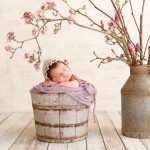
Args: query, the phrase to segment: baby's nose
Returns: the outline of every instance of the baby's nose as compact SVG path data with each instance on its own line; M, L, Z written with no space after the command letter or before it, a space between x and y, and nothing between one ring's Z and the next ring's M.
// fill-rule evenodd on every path
M62 72L61 74L64 78L67 74L65 72Z

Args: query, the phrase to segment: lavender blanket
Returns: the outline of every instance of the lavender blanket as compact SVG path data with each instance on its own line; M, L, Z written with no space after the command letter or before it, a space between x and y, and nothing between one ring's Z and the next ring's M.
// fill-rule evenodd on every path
M39 84L33 87L30 91L31 92L39 92L39 93L41 92L50 94L59 93L65 93L69 95L78 101L88 106L89 106L94 102L95 104L96 90L92 84L88 83L81 83L79 87L77 88L60 87L59 86L51 87L44 87L43 88L42 83Z

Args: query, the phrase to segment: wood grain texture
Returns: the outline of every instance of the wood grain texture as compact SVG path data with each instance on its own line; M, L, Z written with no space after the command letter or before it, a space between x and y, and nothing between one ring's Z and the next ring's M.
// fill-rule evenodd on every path
M135 138L129 138L125 136L124 137L121 133L121 117L119 112L113 111L108 111L108 114L113 124L116 129L116 130L118 133L126 148L130 150L130 149L133 150L139 149L144 150L146 150L145 146L144 146L140 140Z
M14 113L0 125L0 148L3 149L9 149L10 147L15 141L22 131L27 125L30 121L33 115L30 113Z
M35 127L34 120L33 118L25 128L22 133L21 133L13 144L10 148L9 150L27 150L30 145L32 144L34 137L36 133L35 132Z
M26 149L33 150L121 150L125 149L130 150L150 150L150 139L143 139L129 138L125 136L121 135L121 119L120 112L114 111L111 111L107 112L97 112L97 120L99 121L94 122L92 113L90 115L88 127L88 134L87 138L83 139L83 140L71 143L53 143L43 142L37 139L37 137L35 131L35 127L32 113L13 113L9 118L7 112L6 114L4 118L3 116L4 121L0 124L0 149L3 150L28 150Z
M102 135L105 143L106 147L107 150L124 150L126 149L119 136L114 127L107 114L108 113L102 112L101 112L97 114L97 118L99 126L101 130Z

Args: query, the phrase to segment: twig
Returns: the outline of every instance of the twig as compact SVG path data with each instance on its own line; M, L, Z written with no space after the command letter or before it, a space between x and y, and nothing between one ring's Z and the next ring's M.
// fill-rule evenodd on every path
M144 8L145 0L143 0L142 11L140 17L140 32L139 36L140 40L141 51L140 56L141 62L141 66L143 63L143 27L142 29L143 25L143 14Z
M148 58L147 65L150 65L150 47L149 45L148 52Z
M138 31L140 34L140 29L139 28L136 20L134 14L132 6L131 0L129 0L130 5L131 9L131 12L133 13L131 13L133 17L135 23Z
M106 32L93 28L83 25L80 24L74 20L73 19L73 23L78 26L81 27L91 30L99 32L103 34L108 34Z
M78 10L77 12L81 15L85 17L89 20L95 25L98 27L102 28L101 26L96 23L88 16L82 13ZM105 30L105 31L106 31L107 30ZM104 29L103 29L103 30L104 30Z
M143 57L146 57L145 56L146 50L150 39L150 35L147 40L145 48ZM143 59L144 59L145 58L143 58Z
M115 60L117 61L121 61L127 64L128 64L127 60L123 59L122 59L118 56L117 56L115 52L114 54L116 57L117 58L106 57L104 58L98 57L96 53L95 54L95 50L93 53L95 56L95 58L90 61L90 62L94 61L98 59L101 60L98 66L98 68L99 68L101 64L109 63Z
M95 8L102 13L112 20L115 21L114 19L102 10L95 5L91 0L88 1L95 7L93 8Z
M96 9L109 18L110 18L110 20L114 21L117 25L118 26L118 30L121 32L123 32L122 35L124 32L120 26L118 22L117 22L110 16L102 10L95 5L91 0L88 1L93 5L93 7Z
M116 12L119 17L122 28L123 32L124 30L125 36L129 42L130 41L131 41L129 37L129 35L126 29L126 28L123 17L121 10L118 11L113 1L114 0L111 0L111 2Z
M123 7L129 2L126 0L125 1L122 6L121 11L123 10Z

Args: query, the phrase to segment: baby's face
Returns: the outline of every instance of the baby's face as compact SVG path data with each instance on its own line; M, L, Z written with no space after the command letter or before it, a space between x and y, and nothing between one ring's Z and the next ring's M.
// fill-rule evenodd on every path
M51 73L52 81L59 83L69 81L72 75L72 72L70 68L64 64L60 62L57 64L57 67L51 70Z

